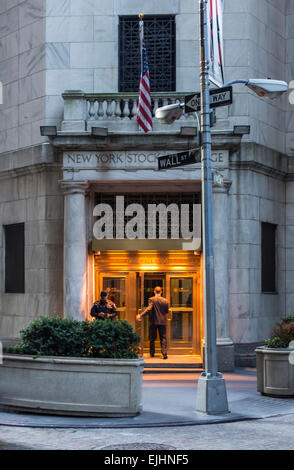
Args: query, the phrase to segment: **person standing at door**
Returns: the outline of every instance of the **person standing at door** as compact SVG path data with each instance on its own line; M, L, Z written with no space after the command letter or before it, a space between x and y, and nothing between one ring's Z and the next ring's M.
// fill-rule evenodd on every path
M100 300L95 302L92 307L90 312L91 316L96 318L97 319L101 319L103 320L107 318L111 318L112 319L117 316L117 312L115 304L110 300L108 298L108 293L103 291L102 291L100 295Z
M166 331L168 308L169 310L168 301L162 295L162 288L158 285L154 290L154 296L149 299L149 305L142 313L137 315L136 320L141 321L143 316L149 314L149 329L150 351L150 356L154 358L155 350L155 342L157 335L157 329L159 334L162 356L163 354L163 359L167 359L167 346Z

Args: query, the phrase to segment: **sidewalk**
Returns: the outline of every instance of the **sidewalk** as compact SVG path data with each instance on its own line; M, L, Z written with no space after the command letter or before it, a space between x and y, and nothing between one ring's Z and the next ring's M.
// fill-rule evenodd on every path
M241 421L245 420L265 418L294 413L294 398L274 398L263 396L256 391L256 369L240 368L233 373L224 373L227 390L230 413L222 415L206 415L195 410L197 382L202 371L183 372L143 373L143 411L139 416L131 418L96 418L49 416L20 413L10 413L0 410L0 425L7 426L46 428L72 428L79 429L102 428L130 428L184 426L211 424Z

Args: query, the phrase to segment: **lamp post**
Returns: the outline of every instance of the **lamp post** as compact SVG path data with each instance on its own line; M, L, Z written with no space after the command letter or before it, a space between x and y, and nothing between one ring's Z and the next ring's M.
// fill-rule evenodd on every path
M212 207L212 184L211 151L210 108L209 75L208 30L207 0L199 0L200 6L200 82L201 116L200 128L201 134L202 189L202 211L203 237L203 251L204 305L205 331L205 370L201 375L198 382L196 406L196 410L209 414L224 414L229 412L225 381L218 370L217 361L216 330L215 291L214 268L214 249ZM243 83L258 95L271 99L278 97L288 89L286 82L268 79L240 79L229 82L225 87L236 83ZM171 124L183 114L184 102L158 108L155 115L163 124Z
M196 410L212 414L226 413L229 412L225 382L221 373L218 372L217 361L216 336L215 286L214 271L214 248L213 231L212 208L212 185L211 152L210 107L209 80L208 30L207 0L200 0L200 86L201 108L200 125L201 123L201 151L202 173L202 219L204 240L203 241L203 266L204 300L205 340L205 370L201 375L198 382L196 406Z

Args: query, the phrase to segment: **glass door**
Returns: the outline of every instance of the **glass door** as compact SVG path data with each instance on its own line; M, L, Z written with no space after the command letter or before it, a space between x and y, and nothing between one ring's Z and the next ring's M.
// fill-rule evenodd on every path
M118 311L119 320L127 319L142 338L141 347L142 352L149 353L149 321L147 314L141 322L136 321L136 315L148 306L149 300L154 294L154 288L158 286L162 287L164 297L168 299L169 309L167 329L168 355L201 355L200 297L199 290L199 273L168 273L132 272L112 272L99 273L99 279L96 285L96 300L99 299L101 290L108 292L109 299L115 303ZM155 353L160 356L161 350L158 336L155 345L156 349Z
M140 272L142 273L138 273L138 287L139 299L138 306L140 306L139 313L148 306L149 302L149 298L154 297L154 288L158 286L162 287L163 291L163 296L166 296L165 289L165 274L161 273L155 274L146 273ZM142 320L140 327L140 336L143 336L142 347L145 353L149 352L149 320L148 315L145 315ZM156 354L161 353L159 337L155 343Z
M196 334L195 330L196 314L195 276L192 272L190 275L167 275L166 283L167 285L167 296L170 308L170 320L168 323L167 340L168 338L168 349L170 354L192 354L196 352Z
M108 294L108 298L113 302L114 302L117 308L119 320L125 320L127 316L126 307L126 295L127 275L112 273L101 273L100 275L99 290L96 297L99 299L101 291L106 291Z

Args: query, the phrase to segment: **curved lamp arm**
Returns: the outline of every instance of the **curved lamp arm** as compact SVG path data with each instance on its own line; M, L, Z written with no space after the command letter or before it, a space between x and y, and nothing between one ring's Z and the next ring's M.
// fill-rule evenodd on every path
M235 79L237 80L233 80L229 82L228 82L221 87L227 87L235 84L239 84L242 83L246 85L247 84L249 80L243 79Z
M224 87L230 86L234 84L242 83L249 88L255 93L259 96L270 99L274 99L279 97L288 90L288 84L284 81L268 79L237 79L229 82L224 85Z

